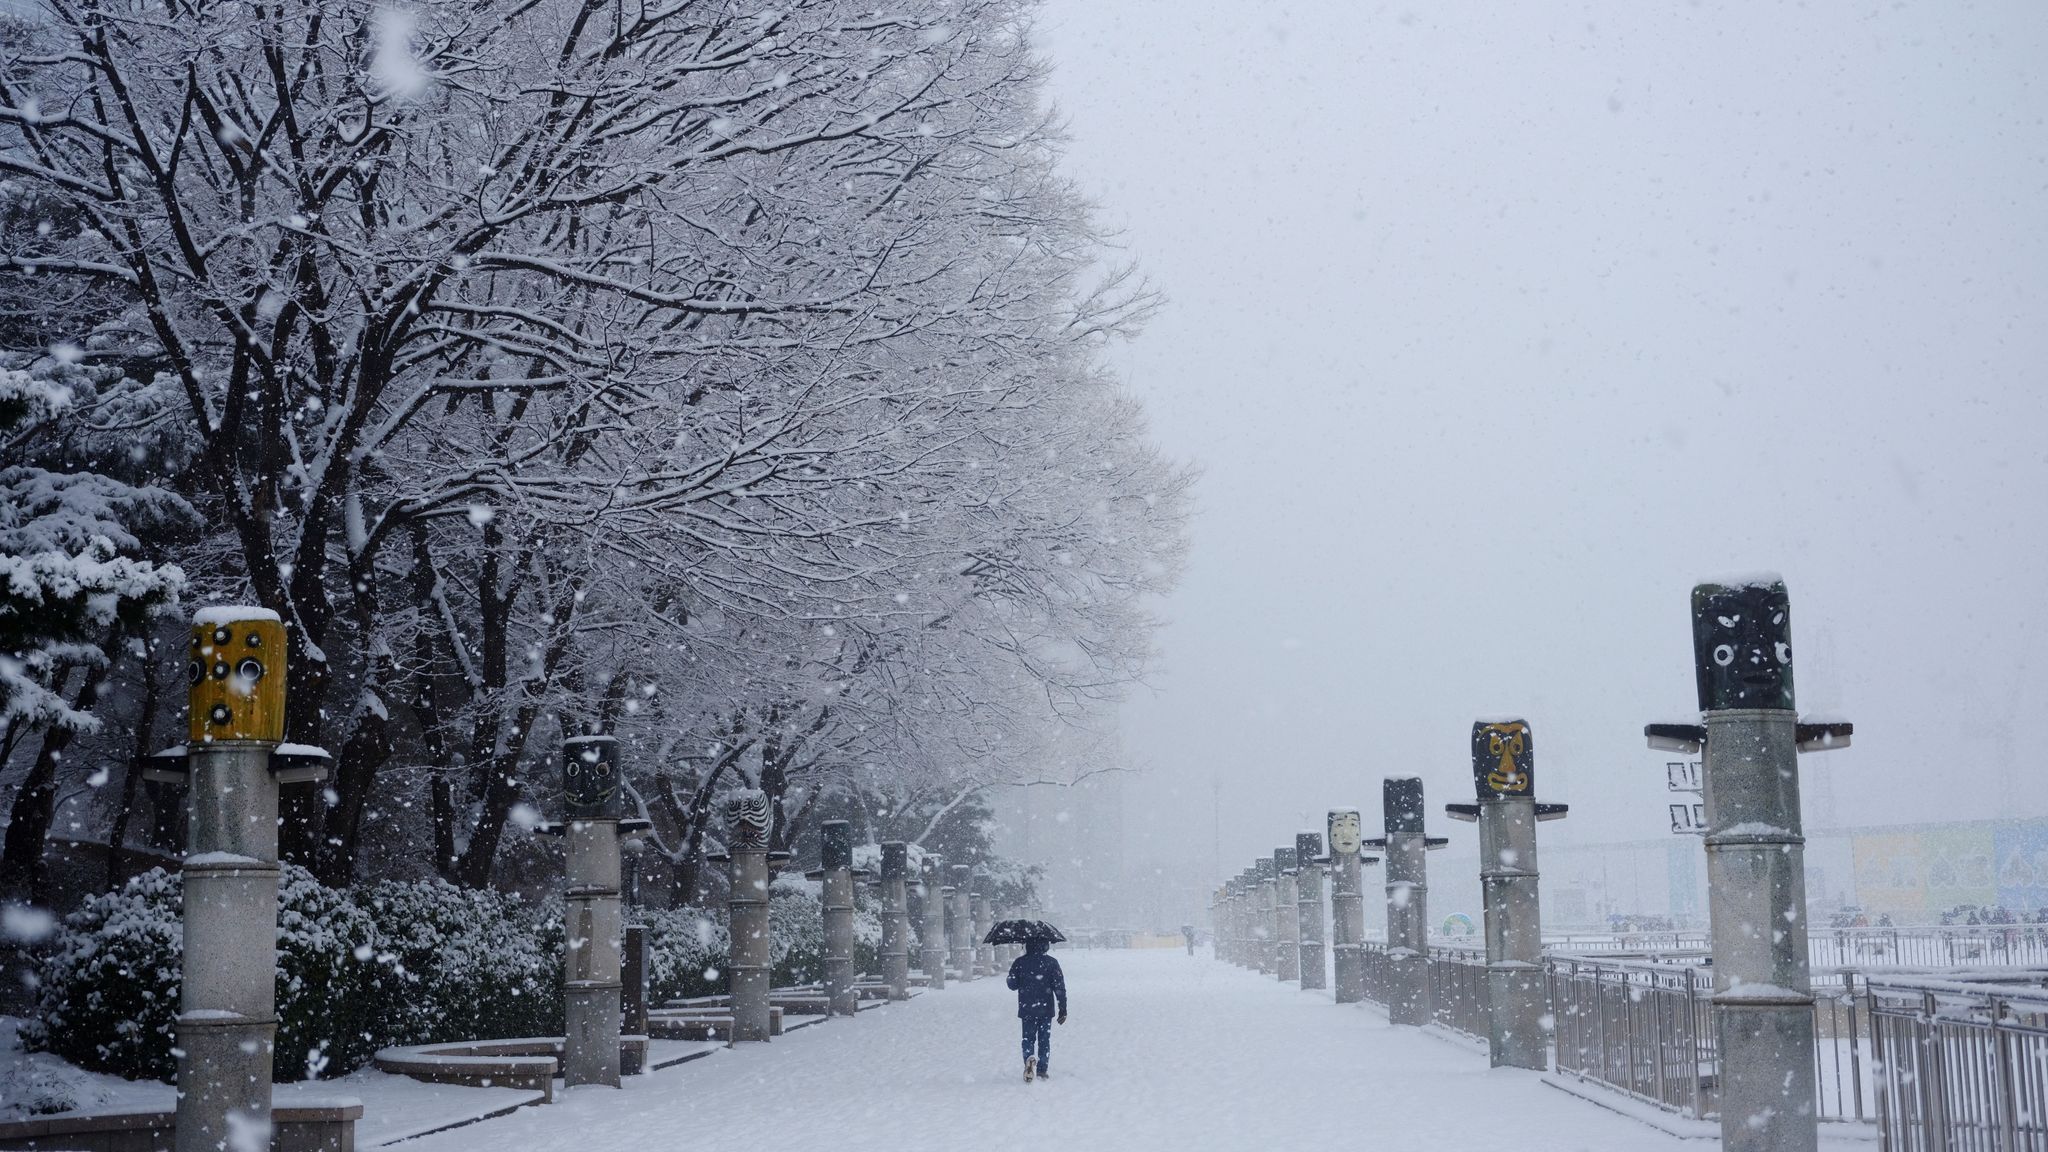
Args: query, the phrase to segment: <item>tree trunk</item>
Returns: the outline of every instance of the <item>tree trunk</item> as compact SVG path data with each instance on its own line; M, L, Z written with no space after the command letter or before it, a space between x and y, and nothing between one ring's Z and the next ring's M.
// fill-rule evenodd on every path
M143 697L136 723L133 755L124 772L121 796L108 833L108 853L104 888L112 892L126 880L122 873L121 860L129 825L138 799L142 762L153 750L154 727L159 706L160 684L157 665L152 653L146 647L141 659Z
M48 877L43 858L56 807L59 768L64 753L76 733L71 728L53 725L46 731L34 763L16 794L0 855L0 895L46 905L49 900ZM88 708L111 663L89 668L71 707L77 710Z

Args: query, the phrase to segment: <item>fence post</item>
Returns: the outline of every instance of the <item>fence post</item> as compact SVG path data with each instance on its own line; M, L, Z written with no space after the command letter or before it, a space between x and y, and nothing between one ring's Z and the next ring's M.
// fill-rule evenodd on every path
M1997 1088L1996 1115L1999 1137L1997 1147L2001 1152L2019 1149L2016 1126L2017 1099L2009 1041L2010 1035L2005 1027L2007 1008L2004 1000L1993 997L1990 1036L1995 1047L1994 1056Z

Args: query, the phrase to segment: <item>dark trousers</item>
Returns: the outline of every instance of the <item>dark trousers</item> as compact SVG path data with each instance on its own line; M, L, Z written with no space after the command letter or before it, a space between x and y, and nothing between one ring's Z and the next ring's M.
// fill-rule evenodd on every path
M1050 1013L1042 1015L1028 1015L1021 1018L1023 1059L1029 1060L1033 1058L1035 1041L1037 1057L1037 1068L1042 1072L1049 1064L1053 1017Z

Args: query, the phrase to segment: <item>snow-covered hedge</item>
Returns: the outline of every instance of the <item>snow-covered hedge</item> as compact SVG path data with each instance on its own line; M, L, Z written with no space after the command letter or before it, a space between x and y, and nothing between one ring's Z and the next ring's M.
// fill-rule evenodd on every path
M382 1045L559 1032L561 1015L561 915L497 893L468 891L441 882L379 884L347 893L325 888L303 869L287 864L280 890L275 1074L279 1080L338 1075L360 1066ZM67 920L41 961L38 1016L22 1030L26 1048L50 1051L87 1068L134 1078L172 1079L176 1071L172 1053L181 969L181 884L178 875L158 869L137 877L121 889L95 898Z
M280 890L275 1076L282 1081L337 1076L364 1065L379 1047L457 1039L559 1034L562 1026L563 909L558 898L531 904L504 893L463 889L440 881L379 883L345 892L322 887L306 870L286 864ZM25 1048L52 1052L80 1066L133 1078L170 1080L181 967L181 887L179 875L156 869L90 901L66 920L41 957L38 1016L21 1029ZM723 992L730 936L721 911L635 909L631 917L650 926L652 1002ZM814 884L785 875L770 893L775 984L807 982L822 976L822 915ZM864 970L871 970L880 921L871 913L856 916L856 944Z

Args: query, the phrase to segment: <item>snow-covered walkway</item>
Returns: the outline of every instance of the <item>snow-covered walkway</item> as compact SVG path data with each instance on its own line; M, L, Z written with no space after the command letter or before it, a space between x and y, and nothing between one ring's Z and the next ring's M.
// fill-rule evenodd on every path
M787 1035L770 1045L732 1051L631 1081L627 1090L577 1089L548 1105L407 1144L418 1152L630 1152L761 1146L816 1152L959 1152L1012 1149L1137 1152L1265 1152L1277 1148L1642 1152L1697 1147L1543 1085L1531 1072L1488 1069L1485 1054L1409 1030L1394 1030L1369 1006L1336 1007L1325 993L1306 993L1208 959L1171 952L1060 952L1072 994L1072 1018L1054 1033L1053 1080L1023 1084L1013 997L999 979L977 981Z

